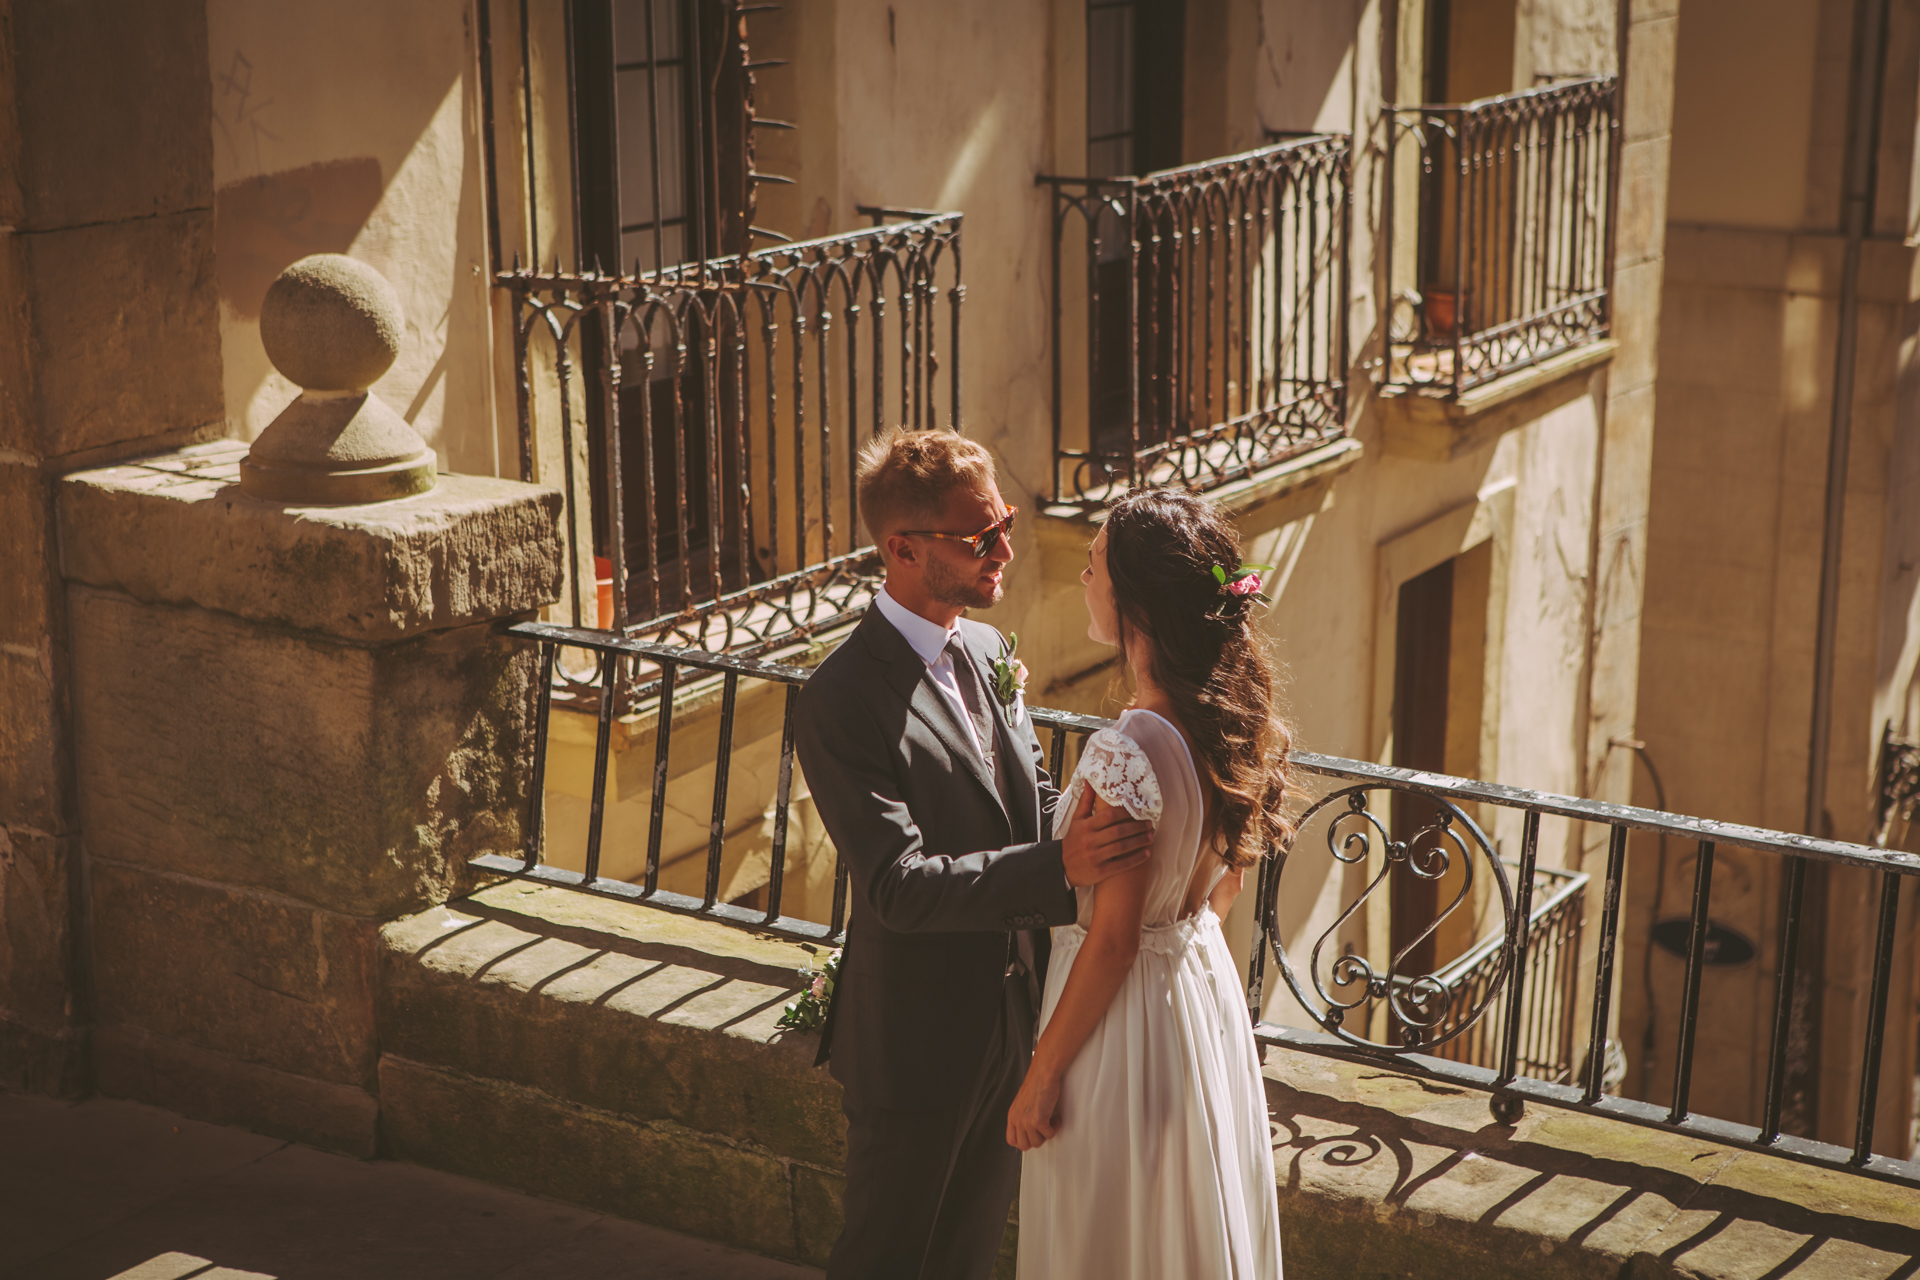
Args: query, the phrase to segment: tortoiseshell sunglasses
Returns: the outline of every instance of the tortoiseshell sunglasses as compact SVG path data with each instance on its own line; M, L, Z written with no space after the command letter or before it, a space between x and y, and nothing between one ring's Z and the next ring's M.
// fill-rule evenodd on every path
M977 533L969 535L964 535L927 531L902 531L904 536L922 536L963 542L971 545L973 558L982 559L991 554L1001 538L1009 535L1019 509L1010 505L1005 516Z

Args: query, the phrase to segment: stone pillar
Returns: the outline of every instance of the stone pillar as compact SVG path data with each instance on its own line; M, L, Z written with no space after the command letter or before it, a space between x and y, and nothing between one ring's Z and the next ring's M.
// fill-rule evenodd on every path
M467 890L470 856L521 849L528 796L532 651L501 636L496 620L526 616L559 594L561 495L511 481L447 475L422 495L362 506L294 507L247 496L240 487L245 444L222 441L66 477L59 487L59 531L71 626L76 752L97 1001L95 1075L101 1091L368 1156L376 1134L375 956L380 925Z

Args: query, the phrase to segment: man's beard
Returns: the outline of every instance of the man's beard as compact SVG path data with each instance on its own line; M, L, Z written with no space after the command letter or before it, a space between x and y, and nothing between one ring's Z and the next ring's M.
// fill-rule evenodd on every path
M979 572L965 576L951 569L942 560L929 558L924 581L929 595L937 602L953 607L984 609L992 607L1004 591L1003 585L997 585L990 591L980 587Z

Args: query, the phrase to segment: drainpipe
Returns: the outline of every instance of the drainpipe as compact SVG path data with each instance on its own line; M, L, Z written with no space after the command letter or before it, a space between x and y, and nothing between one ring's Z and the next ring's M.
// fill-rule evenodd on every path
M1803 830L1813 836L1827 836L1826 796L1830 763L1837 614L1858 331L1859 276L1863 244L1871 229L1877 171L1880 105L1884 87L1888 0L1856 0L1842 194L1841 229L1844 235L1813 683L1807 791ZM1776 1037L1776 1071L1783 1041L1798 1042L1786 1064L1788 1105L1803 1133L1812 1134L1817 1121L1820 1012L1825 950L1826 865L1815 867L1805 946L1798 947L1809 867L1798 858L1791 865L1783 911L1784 951L1779 996L1783 1015L1804 1022L1805 1035ZM1807 972L1795 975L1797 950L1808 951ZM1776 1117L1768 1115L1769 1132Z

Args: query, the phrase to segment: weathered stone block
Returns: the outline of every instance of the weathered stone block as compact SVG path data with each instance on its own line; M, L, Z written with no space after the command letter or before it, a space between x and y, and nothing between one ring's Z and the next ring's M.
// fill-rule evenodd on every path
M10 6L26 227L34 229L150 216L212 205L213 164L207 22L204 5L196 0L153 0L131 5L102 0L27 4Z
M33 363L41 456L57 456L216 425L223 420L223 395L210 209L39 233L25 237L25 266L31 299L30 358Z
M66 780L67 761L60 701L55 692L56 664L60 657L45 636L31 645L0 651L0 811L8 822L43 831L57 831L69 826L70 797Z
M83 1097L93 1086L88 1051L89 1029L76 1027L53 1030L24 1024L0 1012L0 1089L46 1094L62 1097Z
M836 1168L846 1159L839 1086L811 1063L818 1044L812 1036L778 1033L773 1025L799 986L794 972L809 958L800 948L658 911L557 890L507 884L385 928L379 1036L384 1050L424 1063L537 1088L567 1101L647 1121L667 1121L756 1145L785 1157Z
M536 1090L439 1070L388 1054L381 1061L381 1133L385 1149L395 1156L781 1258L797 1258L787 1166L769 1153L715 1136L694 1133L669 1123L637 1123L607 1112L576 1106Z
M161 1106L199 1119L234 1125L369 1159L376 1151L378 1104L372 1095L354 1086L312 1079L123 1025L102 1025L94 1031L92 1048L99 1091Z
M192 881L97 859L91 867L95 978L100 1018L225 1053L243 1062L371 1090L377 1052L374 1022L377 922L327 912L257 892Z
M0 544L7 548L7 570L0 573L0 645L37 647L49 628L49 546L52 523L47 481L39 467L19 462L0 461Z
M427 495L364 506L292 508L243 496L238 490L238 462L248 446L229 440L70 476L60 486L61 564L68 581L112 589L150 603L187 604L358 643L375 643L530 611L559 597L562 499L558 491L492 478L444 475ZM202 549L198 556L179 555L182 545Z
M72 1017L70 936L72 861L79 853L77 841L18 826L0 827L0 1014L51 1034L66 1030Z
M380 648L351 647L248 623L225 614L147 604L78 587L70 592L79 770L90 850L96 856L279 892L332 910L391 919L445 898L468 883L467 858L519 849L528 772L519 765L529 730L533 652L480 625L439 632Z
M843 1175L796 1164L791 1169L793 1207L798 1257L811 1265L824 1267L844 1224L843 1203L845 1180Z

